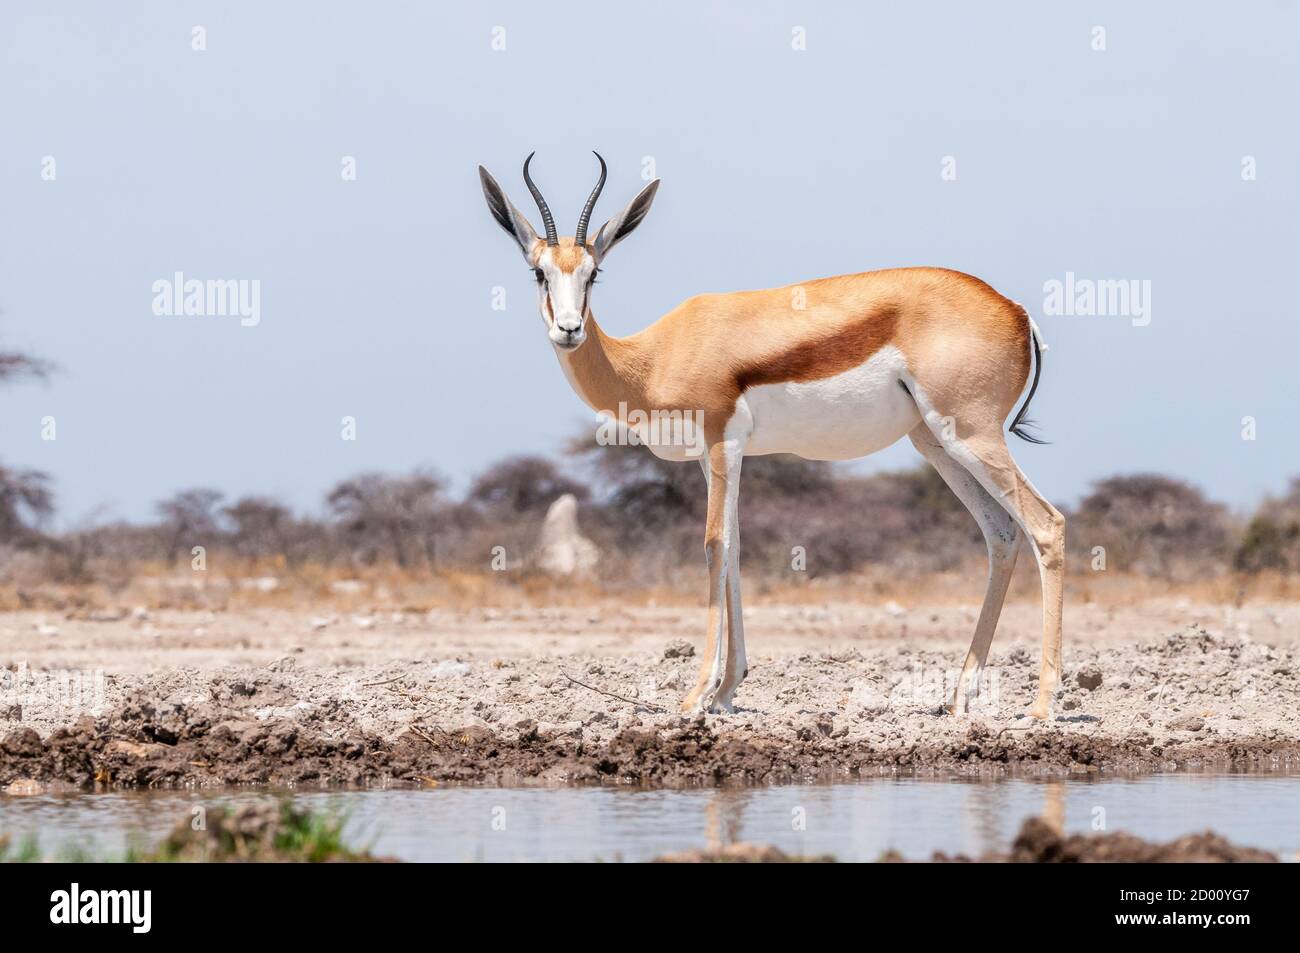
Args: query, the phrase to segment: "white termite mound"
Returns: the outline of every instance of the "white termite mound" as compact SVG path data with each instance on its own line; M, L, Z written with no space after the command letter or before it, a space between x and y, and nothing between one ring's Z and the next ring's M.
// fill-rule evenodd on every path
M549 507L542 527L536 555L536 563L542 571L555 575L569 576L593 571L599 559L599 552L595 544L579 532L577 521L577 499L571 494L565 494L554 501Z

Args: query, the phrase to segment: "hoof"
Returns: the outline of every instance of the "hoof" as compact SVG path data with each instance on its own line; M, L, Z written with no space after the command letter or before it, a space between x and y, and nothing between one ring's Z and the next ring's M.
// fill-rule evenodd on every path
M978 695L974 698L966 694L960 700L955 700L943 707L944 713L951 716L971 716L973 708L976 715L982 714L986 715L991 714L981 704Z
M716 687L712 692L708 691L694 691L684 699L680 707L680 711L685 714L693 714L706 713L711 714L734 713L734 707L729 697L721 697Z

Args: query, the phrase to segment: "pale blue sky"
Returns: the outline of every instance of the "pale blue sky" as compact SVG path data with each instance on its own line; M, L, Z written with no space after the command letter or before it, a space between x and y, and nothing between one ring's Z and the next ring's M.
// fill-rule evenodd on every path
M1049 497L1071 504L1095 477L1149 469L1189 478L1215 496L1244 507L1300 472L1295 274L1300 221L1300 15L1294 2L1236 4L848 3L465 4L61 3L57 14L0 10L0 129L0 342L32 349L63 366L49 385L25 385L0 395L0 460L53 473L65 522L106 504L119 517L147 516L153 501L187 485L272 494L312 509L333 481L362 470L434 466L458 481L511 452L551 452L590 415L569 390L546 339L527 269L485 209L474 168L485 163L537 224L518 172L526 153L566 233L594 179L594 148L611 164L597 225L639 189L642 158L652 155L664 184L647 222L612 255L592 306L607 331L630 334L694 293L764 287L879 267L928 264L969 271L1030 308L1051 347L1033 410L1052 446L1011 445L1026 472ZM180 270L193 277L260 279L262 322L154 316L151 283ZM1042 315L1044 281L1081 277L1151 281L1152 321ZM895 467L918 459L905 441L863 465ZM339 440L342 416L358 418L358 441ZM1258 418L1258 440L1240 439L1244 415ZM43 416L57 418L57 441L40 440ZM342 156L357 157L357 181L341 179ZM508 310L490 309L495 285L508 288ZM193 26L207 28L207 51L191 50ZM943 156L956 157L957 181L940 179ZM55 157L57 180L41 180L42 157ZM1245 155L1256 157L1258 180L1241 179ZM806 28L807 50L791 49L793 27ZM506 50L491 49L493 27L505 27ZM1092 50L1095 25L1106 28L1106 51Z

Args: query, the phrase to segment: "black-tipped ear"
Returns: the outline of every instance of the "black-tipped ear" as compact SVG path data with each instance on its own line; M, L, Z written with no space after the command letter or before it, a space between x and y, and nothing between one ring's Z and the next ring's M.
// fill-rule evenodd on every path
M642 189L640 193L620 212L613 217L602 226L593 243L596 261L600 262L608 252L620 241L636 229L650 209L661 180L655 179Z
M509 200L497 182L484 167L479 166L480 179L489 210L499 225L515 239L527 260L532 248L538 239L537 233L528 221Z

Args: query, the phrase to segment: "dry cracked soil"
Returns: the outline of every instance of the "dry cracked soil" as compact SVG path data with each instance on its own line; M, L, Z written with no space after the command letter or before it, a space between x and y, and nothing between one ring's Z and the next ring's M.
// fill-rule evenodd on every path
M1074 606L1067 622L1064 681L1052 720L1025 725L1038 674L1038 608L1031 602L1009 604L986 672L983 695L968 714L947 715L942 704L966 651L977 606L761 605L746 614L751 671L730 714L686 717L676 710L695 673L694 638L704 621L698 609L601 604L585 608L408 612L371 609L336 614L286 610L6 613L0 622L0 788L13 794L70 788L244 784L351 785L460 783L697 785L782 782L896 772L1052 773L1167 770L1203 766L1274 769L1300 766L1300 607L1290 603L1227 606L1152 599L1124 607Z

